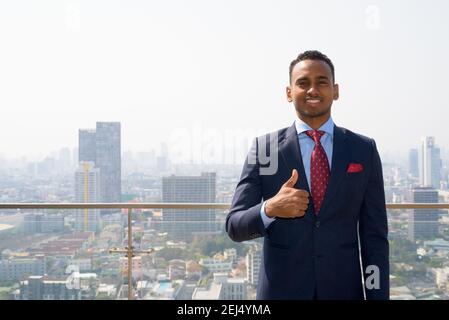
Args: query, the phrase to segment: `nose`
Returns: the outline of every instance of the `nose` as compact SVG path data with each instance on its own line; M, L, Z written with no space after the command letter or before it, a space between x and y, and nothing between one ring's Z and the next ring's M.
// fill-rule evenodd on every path
M319 92L316 86L315 85L311 85L308 91L307 90L308 95L314 97L319 95Z

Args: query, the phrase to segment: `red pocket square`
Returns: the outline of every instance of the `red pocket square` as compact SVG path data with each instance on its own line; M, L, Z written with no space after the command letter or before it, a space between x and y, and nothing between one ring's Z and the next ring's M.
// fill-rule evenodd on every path
M362 164L354 163L350 163L347 170L347 173L355 173L363 171L363 166Z

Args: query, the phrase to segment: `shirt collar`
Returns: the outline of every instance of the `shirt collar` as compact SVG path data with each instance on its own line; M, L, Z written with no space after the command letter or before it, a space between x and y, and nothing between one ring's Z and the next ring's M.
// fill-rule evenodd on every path
M328 134L333 138L334 123L331 116L329 118L318 130L324 131L324 132ZM313 130L311 127L300 119L296 117L295 122L295 127L298 135L308 130Z

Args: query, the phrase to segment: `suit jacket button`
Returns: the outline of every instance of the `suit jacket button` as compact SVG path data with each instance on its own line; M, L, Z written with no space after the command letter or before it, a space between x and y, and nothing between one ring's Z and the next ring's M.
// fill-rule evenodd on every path
M320 221L316 221L315 224L316 228L319 228L320 226Z

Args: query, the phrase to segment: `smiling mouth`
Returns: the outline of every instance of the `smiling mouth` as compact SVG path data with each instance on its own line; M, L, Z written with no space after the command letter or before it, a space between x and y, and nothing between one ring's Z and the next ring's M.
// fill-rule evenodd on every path
M306 102L310 104L317 104L321 102L322 102L322 100L317 98L309 98L305 100L307 101Z

